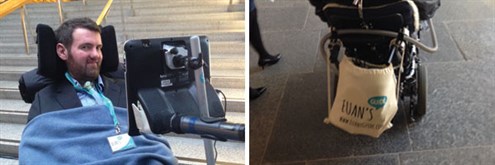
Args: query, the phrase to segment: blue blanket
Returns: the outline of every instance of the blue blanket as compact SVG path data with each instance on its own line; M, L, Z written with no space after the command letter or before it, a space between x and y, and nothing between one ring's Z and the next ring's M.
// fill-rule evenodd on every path
M105 106L100 105L98 106L83 107L46 113L36 117L28 123L23 132L19 149L19 163L22 164L110 164L177 164L177 160L174 156L167 141L155 135L147 135L133 136L136 147L128 150L112 153L107 137L116 135L114 124L109 112ZM116 114L120 123L122 132L125 133L128 131L127 111L122 108L115 107Z

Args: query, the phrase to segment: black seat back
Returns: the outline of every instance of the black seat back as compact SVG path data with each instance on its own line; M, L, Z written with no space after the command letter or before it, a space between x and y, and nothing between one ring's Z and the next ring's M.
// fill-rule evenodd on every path
M417 31L418 17L417 9L412 2L405 1L401 1L388 4L384 4L376 6L365 6L362 11L362 19L360 15L358 7L354 5L328 4L324 7L324 13L329 25L338 29L350 29L348 28L357 29L364 28L386 30L398 32L402 27L408 27L410 31Z

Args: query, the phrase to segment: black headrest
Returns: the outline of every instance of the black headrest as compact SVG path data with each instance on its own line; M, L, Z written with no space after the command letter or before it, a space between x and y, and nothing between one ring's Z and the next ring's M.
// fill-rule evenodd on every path
M105 73L112 72L116 71L119 65L118 49L115 30L113 26L109 25L102 28L101 31L102 44L103 44L102 50L103 58L101 66L101 73Z
M58 79L62 78L67 69L64 61L59 58L56 52L56 46L57 42L54 31L50 26L42 24L38 24L36 28L37 35L38 53L38 71L37 73L43 76L54 79ZM110 25L105 27L101 28L101 36L103 45L102 50L103 58L100 73L104 73L116 71L118 67L119 63L118 50L116 38L115 31L113 26Z
M67 69L65 63L58 56L56 51L56 47L57 41L54 32L50 26L42 24L38 24L36 28L37 37L36 39L38 46L38 55L37 53L38 61L38 74L47 77L58 79Z

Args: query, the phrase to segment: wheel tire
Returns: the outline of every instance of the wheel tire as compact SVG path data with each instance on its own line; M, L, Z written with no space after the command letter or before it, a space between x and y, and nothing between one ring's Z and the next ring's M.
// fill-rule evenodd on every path
M428 86L428 82L427 69L425 65L420 65L418 71L418 77L417 81L418 85L418 90L416 112L417 117L420 117L426 114L427 108L427 102Z

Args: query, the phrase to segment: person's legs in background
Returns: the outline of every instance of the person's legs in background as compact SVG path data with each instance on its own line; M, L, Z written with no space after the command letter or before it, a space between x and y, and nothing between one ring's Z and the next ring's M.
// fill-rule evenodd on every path
M260 31L257 18L257 10L254 4L254 0L250 0L250 18L249 23L250 29L250 33L249 40L250 38L250 43L258 54L259 56L258 62L258 66L262 67L263 70L266 65L271 65L275 64L279 61L281 57L280 54L274 55L270 55L265 48L263 43L262 40ZM257 98L263 94L263 93L268 89L264 87L254 88L250 87L249 90L249 94L250 100L253 100Z
M270 55L265 48L263 44L259 27L257 19L257 9L253 9L255 10L250 11L250 19L249 23L250 29L250 33L249 40L250 38L250 43L257 52L259 55L258 66L262 67L264 69L265 65L272 65L278 62L281 58L280 54L274 55Z

